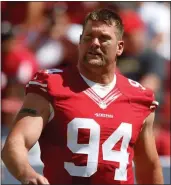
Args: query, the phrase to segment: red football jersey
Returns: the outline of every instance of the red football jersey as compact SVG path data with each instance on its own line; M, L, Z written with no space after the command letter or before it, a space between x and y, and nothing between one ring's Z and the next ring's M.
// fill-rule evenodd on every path
M70 69L63 69L65 70L56 69L40 71L35 76L27 85L26 92L37 93L48 99L52 106L54 111L50 117L50 119L43 131L39 140L41 152L41 158L44 164L44 174L51 184L134 184L132 164L134 153L133 148L140 132L145 118L156 108L157 104L151 91L144 88L139 83L126 78L120 74L116 73L116 82L115 86L104 98L100 98L85 82L76 68Z

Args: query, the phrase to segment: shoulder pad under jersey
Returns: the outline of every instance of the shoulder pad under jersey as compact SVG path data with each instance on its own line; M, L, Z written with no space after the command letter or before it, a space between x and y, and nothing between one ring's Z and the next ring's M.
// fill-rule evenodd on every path
M151 89L143 87L141 84L136 81L126 78L122 76L122 80L121 84L123 89L124 94L129 98L131 104L135 107L139 109L148 109L152 111L153 111L157 108L159 104L155 99L154 93Z
M47 70L41 70L37 72L34 76L28 83L26 86L26 94L29 93L35 93L39 94L49 100L50 97L49 92L49 88L48 83L49 85L49 79L51 75L63 72L63 70L59 69L49 69Z

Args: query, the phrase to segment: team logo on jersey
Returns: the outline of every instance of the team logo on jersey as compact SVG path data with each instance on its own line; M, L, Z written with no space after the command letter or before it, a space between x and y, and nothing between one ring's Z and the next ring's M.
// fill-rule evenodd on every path
M109 118L113 118L113 115L111 114L97 113L93 114L97 117Z
M93 100L101 109L105 109L114 101L122 95L120 91L116 88L116 89L111 91L104 99L101 98L90 88L84 91L83 92Z

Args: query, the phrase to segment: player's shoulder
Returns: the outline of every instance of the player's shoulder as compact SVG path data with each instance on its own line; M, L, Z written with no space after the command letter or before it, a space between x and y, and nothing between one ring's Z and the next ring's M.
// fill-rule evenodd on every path
M56 74L60 74L59 75L64 72L64 70L59 68L60 69L56 68L52 68L54 69L45 69L37 71L38 72L34 75L40 78L44 78L42 77L46 78Z
M35 74L31 80L30 80L26 86L26 93L30 92L33 93L37 93L42 95L47 98L48 98L48 94L51 92L53 92L57 89L59 89L62 83L62 74L64 70L54 68L56 69L52 69L40 70L37 72ZM59 88L56 88L57 87Z
M57 78L61 78L62 74L64 71L65 70L58 68L60 69L56 68L52 68L54 69L45 69L37 71L31 81L44 81L44 84L46 81L46 83L50 80L54 78L59 79Z
M119 83L118 85L123 94L129 98L132 103L135 102L139 104L149 104L149 106L154 105L154 106L158 106L159 103L155 100L155 96L153 91L150 89L143 86L138 82L133 80L126 77L121 74L116 75L118 76Z
M131 95L145 95L152 96L153 94L152 90L148 89L144 87L138 82L133 80L126 77L121 74L117 74L118 80L118 85L124 94Z
M44 69L46 70L42 69L44 70L40 70L35 73L33 77L28 83L26 86L26 87L31 86L38 87L36 86L47 87L50 86L48 85L54 82L53 78L57 80L61 78L61 73L63 73L63 70L61 69Z

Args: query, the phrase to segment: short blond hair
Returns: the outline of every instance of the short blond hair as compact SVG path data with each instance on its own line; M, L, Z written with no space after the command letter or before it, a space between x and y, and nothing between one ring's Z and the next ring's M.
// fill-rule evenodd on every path
M97 9L99 10L95 10L89 13L86 17L83 24L83 33L85 28L85 27L87 23L89 20L96 21L100 21L104 22L108 25L113 25L111 24L115 23L115 25L118 31L118 35L117 35L120 40L123 36L124 31L124 27L122 21L122 20L118 14L113 11L109 9Z

